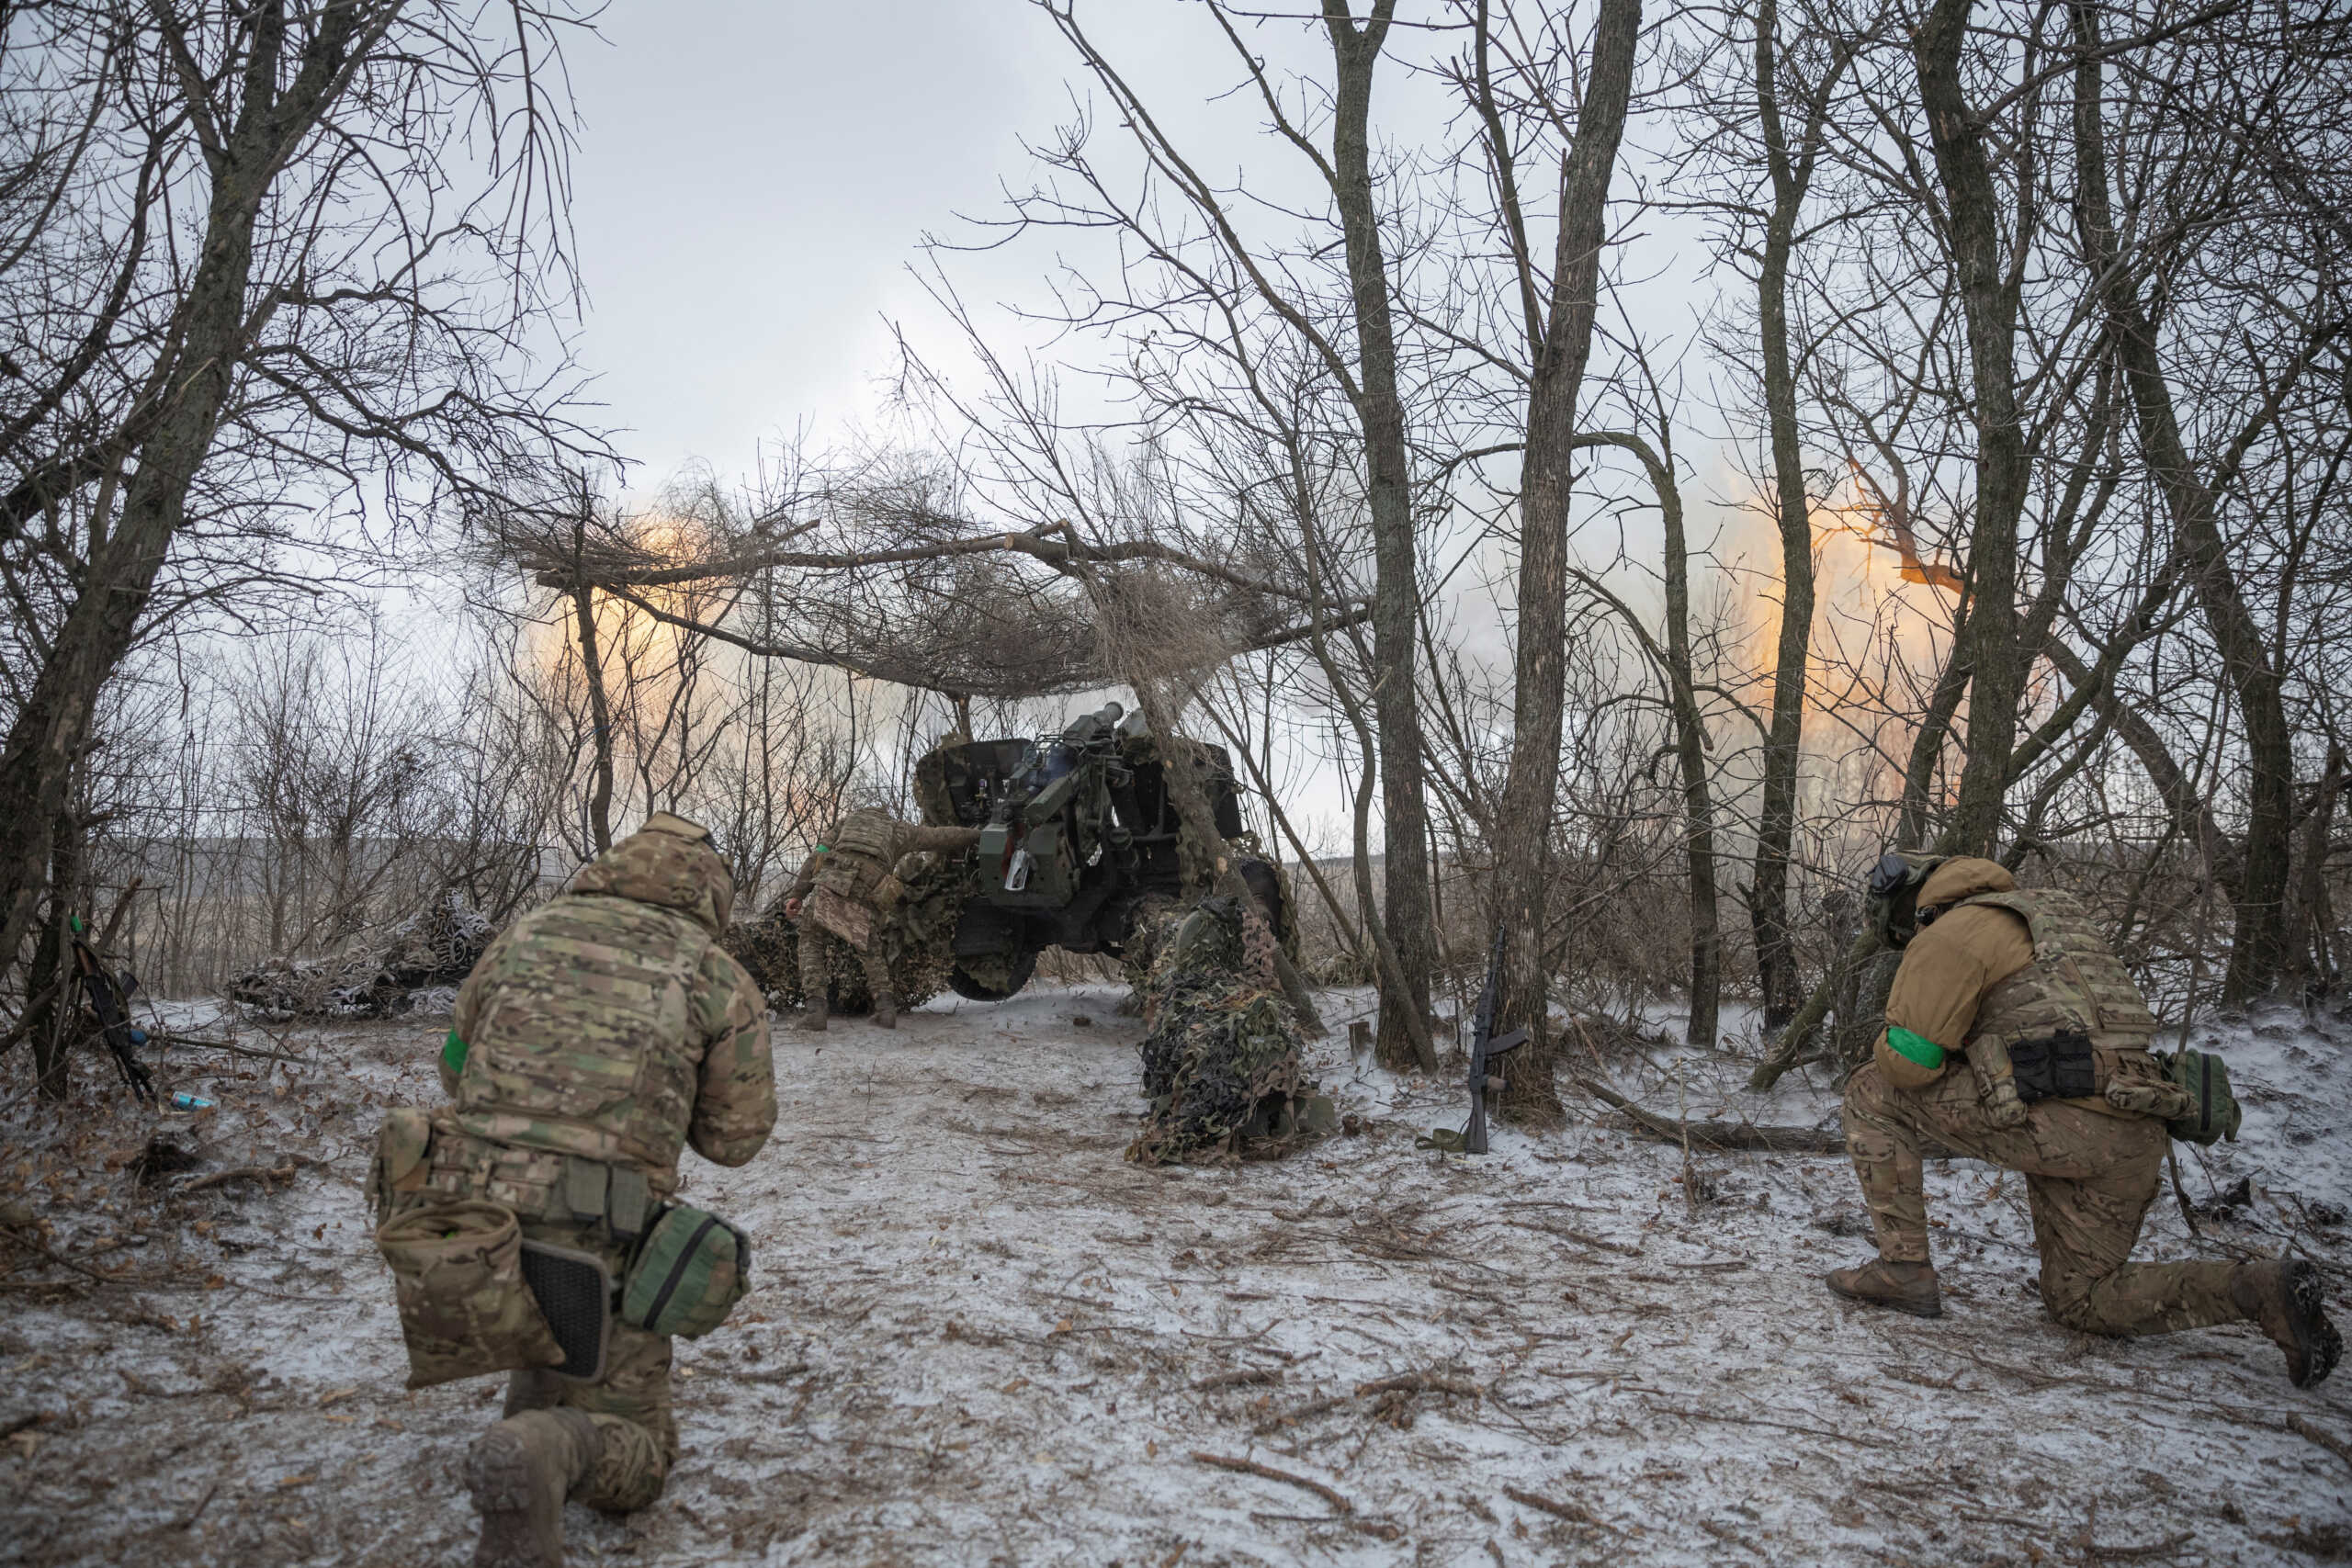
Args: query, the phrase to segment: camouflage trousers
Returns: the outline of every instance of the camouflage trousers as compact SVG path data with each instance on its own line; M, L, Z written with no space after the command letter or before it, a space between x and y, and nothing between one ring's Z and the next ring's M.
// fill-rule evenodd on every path
M603 1377L592 1382L565 1377L543 1370L526 1369L510 1373L503 1414L509 1417L527 1410L569 1407L589 1414L601 1440L588 1476L571 1495L572 1499L600 1509L624 1513L648 1506L660 1496L678 1450L670 1385L672 1339L629 1327L615 1318ZM598 1253L618 1279L627 1260L601 1225L544 1223L526 1217L520 1223L525 1238Z
M1962 1065L1917 1092L1888 1086L1874 1064L1865 1064L1849 1081L1842 1107L1846 1139L1875 1228L1880 1255L1891 1263L1930 1260L1920 1143L1929 1138L1962 1154L2024 1175L2041 1268L2040 1292L2050 1316L2071 1329L2124 1336L2163 1333L2238 1320L2245 1315L2231 1300L2230 1280L2235 1266L2222 1260L2134 1264L2128 1261L2147 1210L2156 1196L2168 1135L2160 1121L2107 1115L2070 1104L2043 1101L2031 1106L2028 1123L2008 1129L1993 1126L1977 1100L1973 1075Z
M893 934L888 923L865 906L856 904L830 890L818 889L805 905L797 942L803 998L819 999L826 996L830 979L829 944L837 942L857 955L870 995L877 997L892 990L888 961Z
M672 1408L672 1338L631 1327L615 1318L603 1377L592 1382L563 1377L543 1370L526 1369L511 1373L503 1414L510 1416L526 1410L568 1407L589 1414L602 1440L590 1475L571 1494L572 1499L600 1509L625 1513L648 1506L660 1496L679 1446ZM626 1259L606 1245L603 1227L526 1223L523 1227L526 1237L602 1253L617 1279Z

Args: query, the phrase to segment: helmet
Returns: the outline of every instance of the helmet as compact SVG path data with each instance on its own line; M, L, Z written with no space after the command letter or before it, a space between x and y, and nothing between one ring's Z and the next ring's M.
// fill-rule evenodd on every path
M1889 851L1879 859L1869 878L1866 913L1871 925L1886 947L1900 950L1913 938L1921 923L1916 901L1926 880L1948 858L1917 852Z

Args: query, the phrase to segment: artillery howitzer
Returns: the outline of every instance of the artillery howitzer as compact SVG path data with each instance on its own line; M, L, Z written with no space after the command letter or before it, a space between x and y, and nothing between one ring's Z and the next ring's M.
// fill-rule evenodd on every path
M916 785L927 824L981 829L972 857L972 886L953 929L951 986L973 1000L1002 1000L1025 986L1045 946L1118 956L1135 931L1137 910L1150 898L1189 899L1207 889L1186 886L1179 845L1182 829L1167 786L1162 743L1114 702L1047 737L963 742L936 748L918 764ZM1180 738L1169 744L1188 748L1205 787L1218 833L1229 839L1245 837L1238 786L1225 749ZM1281 902L1272 869L1244 862L1244 878L1265 886L1270 908ZM1288 912L1276 910L1277 932L1288 925Z

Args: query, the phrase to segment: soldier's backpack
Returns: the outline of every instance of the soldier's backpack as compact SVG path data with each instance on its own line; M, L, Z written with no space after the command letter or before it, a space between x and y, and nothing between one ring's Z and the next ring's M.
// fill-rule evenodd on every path
M2173 1138L2207 1145L2225 1138L2234 1143L2242 1123L2242 1109L2232 1093L2227 1067L2218 1055L2183 1047L2168 1057L2158 1057L2170 1081L2186 1093L2194 1103L2185 1114L2166 1120L2167 1130Z

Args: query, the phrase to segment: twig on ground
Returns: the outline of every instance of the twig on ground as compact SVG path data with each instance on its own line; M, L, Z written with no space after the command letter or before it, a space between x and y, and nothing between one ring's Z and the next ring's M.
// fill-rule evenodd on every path
M1659 1411L1690 1419L1768 1427L1844 1443L1865 1449L1883 1450L1888 1447L1886 1443L1866 1439L1831 1429L1717 1411L1659 1404Z
M1521 1228L1549 1235L1591 1248L1628 1257L1641 1257L1642 1247L1612 1241L1571 1228L1513 1221L1506 1223Z
M1442 1393L1476 1399L1483 1392L1473 1382L1465 1379L1447 1377L1435 1373L1408 1373L1360 1383L1355 1391L1355 1396L1360 1398L1395 1392L1416 1393Z
M248 1166L235 1167L187 1182L175 1190L183 1194L217 1187L238 1179L288 1180L296 1174L297 1165L291 1159L280 1167Z
M178 1524L177 1529L183 1531L191 1530L219 1491L219 1483L215 1482L198 1503L187 1517Z
M72 1270L99 1283L115 1283L107 1276L55 1252L20 1228L6 1227L6 1235L13 1243L38 1254L51 1262Z
M1280 1369L1245 1369L1215 1374L1197 1380L1191 1385L1194 1391L1205 1391L1238 1385L1277 1383L1283 1382L1283 1374Z
M1264 1436L1350 1404L1353 1395L1333 1395L1312 1400L1284 1412L1278 1413L1261 1422L1253 1428L1255 1435Z
M1626 1533L1580 1505L1564 1502L1507 1484L1502 1490L1507 1498L1521 1505L1567 1521L1595 1527L1621 1536Z
M1302 1488L1322 1497L1340 1515L1352 1515L1352 1504L1339 1492L1324 1483L1250 1460L1212 1454L1195 1450L1189 1456L1195 1461L1238 1473L1245 1473Z
M1719 1121L1690 1122L1665 1117L1646 1110L1606 1085L1576 1074L1573 1080L1589 1094L1623 1113L1642 1134L1687 1147L1693 1142L1721 1150L1751 1149L1784 1152L1844 1153L1843 1134L1819 1129L1725 1122Z
M166 1047L183 1046L214 1049L246 1056L308 1066L313 1059L296 1055L242 1045L232 1042L162 1032L156 1036L156 1043Z
M2290 1415L2285 1421L2288 1428L2333 1452L2348 1465L2352 1465L2352 1444L2332 1435L2299 1415Z
M2192 1532L2184 1531L2164 1540L2142 1546L2101 1546L2087 1542L2082 1543L2080 1549L2086 1557L2096 1560L2128 1560L2160 1556L2172 1554L2192 1539Z

